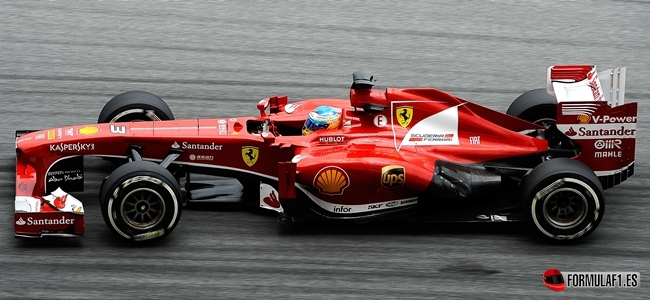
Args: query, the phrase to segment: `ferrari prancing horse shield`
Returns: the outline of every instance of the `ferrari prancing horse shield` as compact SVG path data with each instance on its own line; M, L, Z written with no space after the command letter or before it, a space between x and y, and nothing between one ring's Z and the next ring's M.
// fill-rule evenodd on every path
M396 108L397 119L400 125L405 128L409 125L412 119L413 115L413 108L409 106L401 106Z
M242 157L245 163L250 167L254 165L258 159L259 151L260 150L256 147L249 146L246 146L242 147Z

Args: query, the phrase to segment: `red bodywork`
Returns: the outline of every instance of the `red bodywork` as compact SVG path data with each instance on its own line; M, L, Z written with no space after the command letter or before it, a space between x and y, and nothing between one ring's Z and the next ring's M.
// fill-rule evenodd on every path
M522 133L519 131L543 129L538 126L431 88L417 88L407 89L389 88L384 91L369 89L350 89L350 100L330 99L317 99L288 103L286 96L264 99L257 105L261 116L211 119L198 119L79 125L32 132L20 136L16 141L17 156L16 195L41 198L55 187L46 182L54 176L47 171L59 160L79 156L125 157L131 144L141 147L140 153L145 160L162 161L172 149L183 150L174 163L188 168L217 170L216 174L234 177L245 176L269 183L276 189L282 206L290 206L292 201L311 201L327 213L335 215L363 215L417 204L422 194L431 187L437 162L441 161L464 165L497 162L506 167L531 169L534 165L517 166L515 157L535 157L538 164L549 150L547 140ZM328 105L341 109L345 124L336 130L319 131L307 136L298 135L309 112L319 105ZM43 203L41 213L51 209L52 219L65 217L74 220L74 228L67 227L70 234L83 234L83 216L69 212L60 212ZM56 227L19 225L16 221L16 235L36 235L42 230L64 230L63 225ZM41 214L17 212L15 220ZM265 121L269 121L269 132L259 129ZM276 201L272 192L267 203Z

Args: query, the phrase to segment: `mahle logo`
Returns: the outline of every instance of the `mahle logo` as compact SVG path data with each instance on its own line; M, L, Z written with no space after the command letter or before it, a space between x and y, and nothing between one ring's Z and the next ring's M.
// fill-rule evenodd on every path
M395 165L388 166L382 167L381 185L387 188L394 188L399 187L404 185L405 181L405 168L401 166Z

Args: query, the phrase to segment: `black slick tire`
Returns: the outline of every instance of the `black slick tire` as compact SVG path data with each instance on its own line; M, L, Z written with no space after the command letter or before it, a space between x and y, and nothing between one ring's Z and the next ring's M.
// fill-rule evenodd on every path
M523 205L530 227L548 239L564 241L581 239L589 235L597 228L603 217L605 209L605 201L602 187L599 180L591 169L583 163L569 158L555 158L538 165L525 179L522 188Z
M116 96L107 102L101 111L98 118L98 123L109 123L120 122L141 121L174 120L173 113L167 104L159 97L150 93L142 91L129 91ZM152 118L153 114L156 117Z
M103 217L109 229L119 236L127 240L138 241L160 239L170 234L179 222L182 211L182 196L179 184L170 172L158 164L145 161L135 161L120 166L107 177L102 184L99 197Z
M506 114L540 125L543 125L547 123L556 123L557 115L557 102L554 97L547 93L546 89L539 89L531 90L521 95L513 101L506 112Z

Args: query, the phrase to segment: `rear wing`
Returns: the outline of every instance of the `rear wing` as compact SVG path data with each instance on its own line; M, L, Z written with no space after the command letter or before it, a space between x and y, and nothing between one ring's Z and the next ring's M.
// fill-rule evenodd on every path
M597 73L595 66L587 65L576 66L553 66L548 69L547 84L547 91L558 100L557 115L557 128L581 147L581 153L574 158L590 166L599 178L604 189L620 184L634 174L637 114L638 107L636 102L625 103L625 88L626 68L616 68Z
M598 73L595 66L589 65L574 65L569 66L550 66L547 73L547 92L556 98L558 102L593 101L606 101L610 107L616 107L625 103L625 90L626 68L623 67L611 69Z

